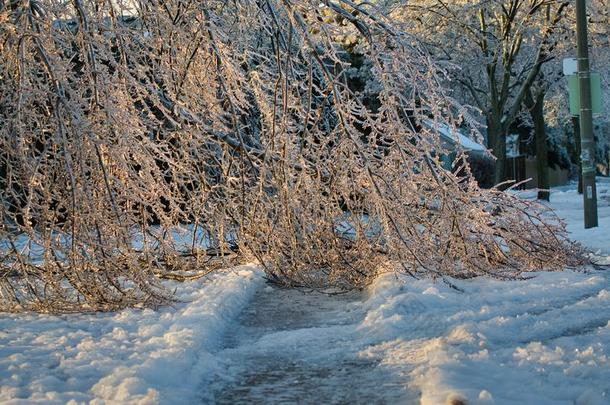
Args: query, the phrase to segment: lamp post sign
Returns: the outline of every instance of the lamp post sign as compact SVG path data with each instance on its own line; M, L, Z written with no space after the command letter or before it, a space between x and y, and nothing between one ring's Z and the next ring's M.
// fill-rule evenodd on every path
M564 59L563 60L563 72L564 76L569 76L574 75L576 74L578 70L577 65L577 59L575 58L566 58Z
M577 74L567 74L568 82L569 103L570 113L573 116L579 116L581 108L580 95L580 80ZM599 115L602 111L601 88L601 77L599 73L590 72L591 105L591 111L592 115ZM564 72L566 71L564 62Z

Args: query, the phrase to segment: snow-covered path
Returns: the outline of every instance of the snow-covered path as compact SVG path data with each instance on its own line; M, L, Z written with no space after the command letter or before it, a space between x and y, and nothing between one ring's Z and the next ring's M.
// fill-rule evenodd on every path
M387 368L379 367L380 359L364 354L362 350L370 343L359 326L365 316L362 294L329 295L267 286L259 290L241 316L238 323L227 333L224 350L216 354L226 366L226 374L222 375L210 386L205 387L203 399L206 403L226 404L289 403L318 404L381 404L414 403L418 401L418 393L409 392L403 379L391 374Z

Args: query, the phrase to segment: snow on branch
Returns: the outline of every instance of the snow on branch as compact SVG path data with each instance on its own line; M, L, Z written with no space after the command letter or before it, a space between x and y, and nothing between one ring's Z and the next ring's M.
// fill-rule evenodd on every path
M265 269L269 278L283 285L346 289L365 287L380 271L390 270L442 278L484 275L511 279L527 271L577 266L585 262L581 250L567 241L564 226L542 207L505 192L479 189L461 155L447 171L439 157L449 154L434 128L455 128L455 103L438 83L439 70L424 51L372 7L343 0L337 2L252 0L194 2L179 0L136 2L121 7L120 2L48 2L32 1L0 2L0 217L0 309L48 311L107 310L136 305L155 306L171 302L173 296L159 281L164 278L190 280L234 260L257 259ZM348 54L358 54L371 70L365 92L349 79L353 63Z

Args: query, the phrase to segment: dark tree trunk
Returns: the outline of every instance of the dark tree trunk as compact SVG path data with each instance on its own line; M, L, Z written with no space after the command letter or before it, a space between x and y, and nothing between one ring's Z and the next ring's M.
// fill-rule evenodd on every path
M550 190L548 160L548 151L546 137L544 114L544 103L545 91L537 92L535 100L529 90L526 96L525 102L529 110L534 125L536 154L536 165L538 189L538 199L549 201L550 195L549 188Z
M488 130L488 144L492 149L493 154L496 158L494 169L494 186L506 180L506 135L502 129L502 126L499 118L492 114L487 116Z

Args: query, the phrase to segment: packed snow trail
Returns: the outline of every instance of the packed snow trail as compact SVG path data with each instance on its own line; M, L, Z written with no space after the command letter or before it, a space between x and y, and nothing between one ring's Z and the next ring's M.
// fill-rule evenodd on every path
M332 295L266 286L257 293L249 306L245 309L236 325L227 334L225 348L216 355L225 362L226 374L220 375L212 386L206 387L203 400L207 403L224 404L290 403L309 404L378 404L417 403L419 394L407 391L404 378L390 374L388 370L378 365L380 359L361 353L370 344L359 326L366 314L362 294L355 293L339 295Z

